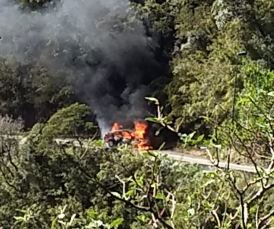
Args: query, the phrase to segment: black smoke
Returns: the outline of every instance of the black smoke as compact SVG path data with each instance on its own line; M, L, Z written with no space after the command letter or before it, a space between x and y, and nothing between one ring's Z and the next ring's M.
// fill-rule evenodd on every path
M152 36L148 36L147 31L142 21L137 19L127 0L65 0L42 11L35 12L21 9L10 0L0 0L0 33L1 37L0 44L0 56L6 58L12 57L22 64L28 64L38 60L53 72L65 72L65 77L70 79L75 88L77 94L82 100L90 105L96 116L102 132L106 132L114 121L124 121L144 118L147 114L147 104L144 97L150 94L151 90L150 84L156 79L161 76L163 68L155 55L158 48L156 40Z

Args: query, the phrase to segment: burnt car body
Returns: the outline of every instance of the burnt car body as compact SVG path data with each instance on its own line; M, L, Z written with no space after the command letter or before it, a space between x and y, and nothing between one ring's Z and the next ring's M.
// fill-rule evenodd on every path
M159 149L159 147L161 147L163 143L165 143L162 149L165 150L176 148L180 141L178 134L170 130L169 129L158 124L152 124L150 123L146 132L144 138L147 139L152 149ZM122 144L126 144L135 145L139 143L143 140L137 140L134 135L134 130L128 129L118 129L120 130L111 131L105 134L104 139L105 144L109 148L114 147Z
M132 144L135 139L134 140L133 132L132 130L124 129L119 129L121 130L117 130L106 133L104 137L104 141L108 147L112 147L117 146L121 144Z

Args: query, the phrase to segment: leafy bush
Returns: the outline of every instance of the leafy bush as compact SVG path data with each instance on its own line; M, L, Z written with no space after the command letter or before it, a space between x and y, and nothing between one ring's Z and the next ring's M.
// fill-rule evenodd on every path
M74 136L89 135L95 132L95 127L92 121L94 118L91 112L90 107L84 104L75 103L67 107L63 108L59 110L54 114L50 118L47 122L43 129L42 134L45 136L50 136L54 137L61 136Z

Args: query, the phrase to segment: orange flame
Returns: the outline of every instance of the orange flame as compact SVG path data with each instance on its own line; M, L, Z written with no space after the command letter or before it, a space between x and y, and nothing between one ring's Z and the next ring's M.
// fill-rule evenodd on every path
M117 123L114 123L114 124L111 129L111 133L112 132L119 130L123 128L123 126Z
M134 122L135 126L134 133L133 131L134 137L138 142L136 146L137 149L140 150L147 150L152 148L149 144L149 142L146 136L147 126L147 124L146 123L138 122Z
M137 150L148 150L152 148L146 135L147 127L148 127L147 124L148 123L135 121L134 123L134 127L135 126L133 131L129 131L123 130L123 126L117 123L114 123L111 129L111 132L114 133L115 136L120 137L127 140L133 140L137 142L134 146Z

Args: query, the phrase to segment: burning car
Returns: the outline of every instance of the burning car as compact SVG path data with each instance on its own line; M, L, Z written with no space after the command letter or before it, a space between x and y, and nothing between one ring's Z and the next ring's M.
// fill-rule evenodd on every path
M123 129L123 125L116 123L114 123L110 131L104 136L104 140L108 147L111 147L116 146L120 144L132 144L136 149L141 150L147 150L152 148L146 135L147 125L147 123L143 122L136 122L138 121L134 122L134 128L133 130L127 129Z
M132 143L134 139L133 135L133 131L132 130L122 129L121 130L117 130L109 132L104 136L104 140L108 147L111 147L116 146L120 144L130 144Z

